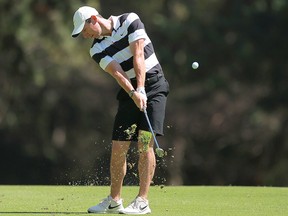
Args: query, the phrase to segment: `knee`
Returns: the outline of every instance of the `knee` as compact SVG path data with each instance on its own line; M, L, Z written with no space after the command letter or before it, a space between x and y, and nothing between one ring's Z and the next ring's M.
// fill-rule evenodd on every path
M112 157L118 157L116 158L126 157L126 155L128 151L130 143L129 142L117 141L113 141L112 144Z
M137 147L139 148L138 150L139 152L139 156L143 158L149 158L154 156L154 151L153 147L149 146L148 147L142 146Z

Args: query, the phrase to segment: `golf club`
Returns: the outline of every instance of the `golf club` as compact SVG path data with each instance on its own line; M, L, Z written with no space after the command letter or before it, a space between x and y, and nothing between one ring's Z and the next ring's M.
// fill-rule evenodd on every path
M147 113L146 108L145 110L145 107L143 111L149 126L150 131L152 134L154 141L156 145L156 150L155 150L157 155L160 157L163 157L165 153L163 149L159 147L159 145L156 139L156 136L155 135L152 127L148 116Z

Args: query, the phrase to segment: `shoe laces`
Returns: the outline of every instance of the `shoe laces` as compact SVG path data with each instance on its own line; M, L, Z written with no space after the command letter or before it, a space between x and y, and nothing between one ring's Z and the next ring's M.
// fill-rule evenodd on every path
M144 200L140 197L138 197L129 205L134 209L138 209L140 205L140 203L145 203L146 206L148 204L144 201L146 200Z
M101 206L106 207L110 204L111 200L110 198L109 200L109 195L108 197L103 199L100 203Z

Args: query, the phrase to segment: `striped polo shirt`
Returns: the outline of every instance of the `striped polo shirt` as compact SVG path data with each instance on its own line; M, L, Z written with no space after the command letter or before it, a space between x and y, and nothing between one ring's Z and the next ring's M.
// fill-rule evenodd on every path
M144 25L141 21L138 15L134 13L127 13L119 16L111 16L113 23L113 28L112 35L94 39L90 52L91 57L98 63L103 70L104 70L110 62L114 60L118 62L121 66L130 79L135 78L136 76L133 66L133 57L129 47L130 43L139 39L145 39L144 46L144 53L146 72L146 77L150 77L155 74L163 71L156 56L154 50L153 46L145 30Z

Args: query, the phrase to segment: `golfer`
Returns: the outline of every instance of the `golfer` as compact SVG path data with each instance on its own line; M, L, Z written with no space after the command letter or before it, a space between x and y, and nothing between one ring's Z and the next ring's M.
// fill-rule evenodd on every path
M153 46L138 15L134 13L128 13L117 16L111 16L107 19L102 17L95 8L84 6L78 9L73 16L74 28L72 33L72 37L77 37L80 33L84 38L93 39L92 45L90 49L90 55L100 66L100 67L115 79L121 88L117 95L118 103L118 109L115 118L112 136L112 147L110 167L111 186L109 195L99 204L88 209L88 213L111 213L134 214L146 214L151 213L148 201L148 194L151 182L154 174L156 163L153 147L154 143L150 136L150 140L148 146L141 142L140 136L150 131L143 110L146 109L154 131L155 135L163 135L163 125L165 113L166 100L169 90L169 85L165 78L161 67L154 52ZM123 180L126 173L126 157L131 141L137 141L138 145L139 159L138 164L139 186L139 192L136 197L128 207L124 208L123 205L121 195ZM136 130L134 134L127 134L132 125L137 125Z

